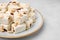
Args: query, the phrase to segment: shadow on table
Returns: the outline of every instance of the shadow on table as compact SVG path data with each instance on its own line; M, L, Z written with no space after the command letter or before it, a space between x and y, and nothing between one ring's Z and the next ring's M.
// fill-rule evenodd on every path
M40 30L33 34L31 35L23 38L7 39L7 38L0 38L0 40L28 40L33 38L39 35L40 36L43 32L45 28L45 23L43 25ZM40 34L40 35L39 34Z

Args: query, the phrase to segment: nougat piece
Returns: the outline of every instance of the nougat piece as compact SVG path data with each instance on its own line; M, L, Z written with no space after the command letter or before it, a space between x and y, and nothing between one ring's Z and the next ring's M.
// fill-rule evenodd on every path
M29 29L33 23L33 19L28 19L30 20L26 21L26 25L27 25L26 29Z
M27 16L25 15L23 15L17 12L15 12L14 15L14 22L19 22L19 24L23 23L27 18Z
M8 5L8 11L13 12L17 9L20 8L19 6L11 3Z
M26 30L26 24L20 24L22 25L18 25L14 27L15 26L11 26L13 27L14 33L18 33L23 31Z
M1 15L0 19L0 23L8 25L6 24L10 24L8 23L12 21L12 16L11 18L10 14L6 14L8 13ZM9 19L10 19L10 20L9 21Z

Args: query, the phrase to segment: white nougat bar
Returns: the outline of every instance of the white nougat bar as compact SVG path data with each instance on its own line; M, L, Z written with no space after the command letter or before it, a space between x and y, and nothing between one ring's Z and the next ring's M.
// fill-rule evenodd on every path
M11 22L13 19L13 15L12 17L8 11L5 13L1 13L0 16L0 23L3 24L8 25L10 20Z
M13 33L18 33L23 31L26 30L26 24L22 24L20 25L16 25L18 26L14 27L14 31L16 32Z

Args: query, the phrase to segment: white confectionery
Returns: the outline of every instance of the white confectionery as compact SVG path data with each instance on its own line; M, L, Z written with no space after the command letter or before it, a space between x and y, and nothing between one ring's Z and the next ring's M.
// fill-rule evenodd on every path
M0 14L0 23L8 25L7 24L9 23L9 19L8 21L10 14L11 13L8 12Z
M28 19L30 20L26 21L27 29L29 29L33 23L33 19Z
M8 19L10 14L4 14L4 17L2 19L2 23L4 24L8 24L9 23Z
M9 12L16 10L17 8L21 8L16 5L12 4L11 3L8 7L8 11L11 11Z
M33 24L35 19L35 15L34 10L36 10L31 7L30 6L29 4L25 3L20 3L16 1L18 0L11 0L10 2L6 3L0 3L0 27L1 25L0 29L2 29L0 31L3 31L4 28L5 30L6 28L7 32L12 33L10 32L14 33L18 33L30 28L32 24ZM2 28L3 25L3 29Z
M20 18L20 14L16 11L14 14L14 22L19 22L19 24L23 22L22 18L21 20Z
M27 20L27 15L22 14L24 13L21 14L20 12L20 14L17 12L15 12L14 15L14 22L18 21L16 22L22 23ZM21 16L20 17L20 15L21 15Z
M6 14L6 16L3 14L1 14L0 17L0 23L4 24L8 24L8 18Z
M13 33L18 33L23 31L26 30L26 24L22 24L20 25L16 25L18 26L14 27L15 32Z

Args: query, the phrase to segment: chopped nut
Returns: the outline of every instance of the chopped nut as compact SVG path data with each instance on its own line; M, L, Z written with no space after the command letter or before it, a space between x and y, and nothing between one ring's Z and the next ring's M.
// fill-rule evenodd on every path
M19 8L16 10L20 10L24 8Z
M11 3L17 3L15 1Z
M12 12L11 15L14 15Z
M8 30L4 29L2 30L6 31Z
M24 14L26 14L25 11Z

